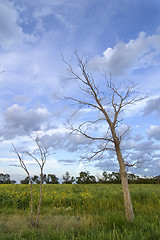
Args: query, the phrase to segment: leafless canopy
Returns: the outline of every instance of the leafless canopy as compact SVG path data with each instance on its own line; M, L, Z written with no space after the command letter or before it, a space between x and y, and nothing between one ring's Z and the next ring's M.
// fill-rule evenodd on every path
M32 226L37 226L38 224L40 211L41 207L42 195L43 174L43 172L44 166L47 160L47 158L50 154L49 151L49 147L47 147L43 144L40 144L40 141L38 136L35 137L35 138L28 134L31 139L35 144L37 148L36 150L32 152L27 150L24 150L20 153L17 149L13 143L12 144L13 149L15 153L18 157L19 163L21 168L24 169L28 176L31 188L31 207L30 222ZM23 158L22 154L26 155L32 158L35 163L39 166L40 172L40 182L39 195L39 199L36 216L34 220L33 215L33 193L32 180L30 172L27 167ZM38 156L37 158L37 154L38 152Z
M73 97L65 97L65 99L70 100L75 104L71 104L76 106L76 110L68 121L69 127L72 133L80 134L87 138L91 140L91 142L95 141L99 141L98 149L88 158L91 159L107 150L115 150L115 145L114 147L115 140L120 143L123 137L129 129L128 125L123 132L118 130L119 123L123 121L122 114L123 110L127 108L130 105L135 104L146 97L136 96L137 86L132 82L128 81L127 86L123 86L119 83L115 84L113 80L111 74L108 78L106 74L103 76L105 80L101 86L97 84L93 77L88 73L87 68L88 64L86 60L80 58L77 53L75 53L78 66L79 67L74 69L71 64L65 61L67 65L68 69L72 76L71 78L76 82L81 93L85 94L85 101L82 96L81 98ZM96 119L84 121L76 126L72 122L72 117L76 115L78 112L88 108L95 112L97 111ZM101 137L94 134L93 127L107 122L105 133ZM112 130L116 133L114 135Z
M78 64L78 68L79 72L77 74L77 70L78 69L74 70L71 64L66 62L68 69L72 76L72 77L77 83L79 89L85 98L79 98L80 94L77 94L76 97L69 97L65 99L70 100L77 106L75 114L82 109L82 108L86 110L87 108L91 109L94 114L90 117L88 113L82 120L82 123L78 123L76 127L74 122L69 121L69 125L72 133L80 134L88 139L92 142L98 142L88 158L90 160L103 154L107 150L114 150L119 164L121 180L122 187L123 191L126 219L133 222L134 218L132 203L128 186L128 181L126 168L127 166L122 155L121 144L122 138L128 130L128 126L124 131L120 131L119 124L122 120L122 111L128 107L129 105L134 104L144 99L144 97L140 97L135 94L136 88L135 84L131 82L124 86L119 85L115 84L111 77L107 78L105 75L105 84L104 82L98 85L91 75L87 72L87 62L82 59L76 54L76 59ZM101 129L99 129L98 133L95 133L94 130L96 125L100 125ZM99 132L103 132L101 136L99 136ZM86 111L81 112L85 115ZM93 116L96 117L93 121ZM75 115L73 113L72 117ZM89 113L91 114L91 110Z

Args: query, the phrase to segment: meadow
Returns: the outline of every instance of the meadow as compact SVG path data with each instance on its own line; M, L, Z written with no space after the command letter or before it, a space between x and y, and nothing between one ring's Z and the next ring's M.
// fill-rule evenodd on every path
M93 184L71 185L67 184L55 185L50 184L46 185L43 185L43 193L41 213L38 227L34 228L29 225L30 207L30 189L29 185L0 184L0 239L11 240L91 240L160 240L160 184L130 184L129 186L133 203L135 217L135 221L128 223L125 219L121 185L117 184ZM34 207L37 207L39 185L34 185Z

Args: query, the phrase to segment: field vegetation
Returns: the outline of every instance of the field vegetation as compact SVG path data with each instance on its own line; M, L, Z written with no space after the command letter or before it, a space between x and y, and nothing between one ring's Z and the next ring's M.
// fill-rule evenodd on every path
M160 189L159 184L129 184L135 215L135 222L127 222L124 215L124 208L122 188L120 184L48 184L43 184L42 206L40 215L39 224L35 229L29 225L30 193L30 186L27 184L20 184L16 185L12 184L1 184L0 193L0 239L15 240L39 240L43 239L66 240L88 240L92 239L99 240L154 240L160 240ZM38 202L39 187L37 183L33 186L34 200L34 209L36 209Z

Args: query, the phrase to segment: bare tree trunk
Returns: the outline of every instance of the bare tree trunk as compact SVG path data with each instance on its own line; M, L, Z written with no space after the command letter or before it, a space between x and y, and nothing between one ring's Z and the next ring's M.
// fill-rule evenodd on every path
M128 185L128 180L127 175L126 168L123 157L122 156L120 147L118 147L120 146L116 147L116 152L120 167L120 172L122 188L123 192L124 200L125 209L126 219L129 221L134 221L134 215L133 210L132 203L130 195L130 193Z
M30 196L31 194L31 202L30 215L30 222L32 227L34 225L33 216L33 186L31 180L30 182L31 188L30 186L31 191Z
M41 207L42 195L42 191L43 177L42 168L41 170L41 177L40 186L40 190L39 195L40 193L39 198L39 204L38 205L36 218L35 222L35 226L39 225L38 224L40 211Z

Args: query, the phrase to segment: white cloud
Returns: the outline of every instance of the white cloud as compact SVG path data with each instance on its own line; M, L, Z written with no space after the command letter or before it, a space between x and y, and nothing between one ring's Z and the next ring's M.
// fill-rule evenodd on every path
M15 96L13 100L15 101L13 102L19 103L23 103L21 104L26 103L31 101L31 99L21 94L16 96Z
M123 151L127 151L131 150L137 152L141 152L142 157L143 156L147 153L148 155L148 153L150 154L154 152L152 151L159 151L160 147L160 144L157 143L153 141L147 141L147 140L139 142L135 141L131 140L133 139L129 140L128 139L125 141L123 141L121 146L123 150Z
M156 126L152 125L151 124L150 129L147 130L147 134L149 139L153 138L157 140L160 140L160 126Z
M160 97L155 97L157 98L150 99L147 103L145 108L144 109L144 115L148 115L154 113L158 113L156 114L160 115Z
M0 162L10 162L8 163L13 162L17 162L17 158L0 158Z
M46 34L47 31L56 33L56 35L58 31L61 32L62 32L61 28L56 28L56 25L60 25L70 31L74 30L75 28L74 24L71 24L70 21L69 21L66 13L67 13L66 9L75 6L76 8L76 4L73 2L64 0L60 1L52 1L46 2L48 1L39 2L38 8L37 5L33 13L33 17L34 19L37 23L36 28L37 33L38 31L44 34ZM47 17L49 17L50 20L48 21Z
M15 137L16 136L20 136L25 134L32 130L32 131L37 130L39 130L44 123L49 119L50 115L50 114L47 109L43 108L33 109L28 110L28 111L23 107L16 104L15 104L5 110L4 117L4 123L0 130L0 136L4 138L5 139L10 139Z
M40 9L36 9L33 15L35 18L44 17L48 15L52 14L52 12L53 12L51 7L46 6Z
M118 162L117 161L107 160L102 160L104 161L99 161L99 162L95 164L95 166L103 170L109 171L113 171L118 172L119 170Z
M66 150L69 152L74 152L85 149L88 147L88 143L89 143L88 139L80 135L73 135L69 134L65 128L62 133L61 128L59 129L60 128L53 130L51 135L47 134L42 137L41 140L43 143L44 141L46 145L49 146L53 147L53 149L61 149Z
M150 66L159 64L158 58L160 55L160 44L159 46L160 38L160 34L156 34L154 35L148 36L143 32L141 32L136 40L131 40L127 43L120 42L113 48L108 48L104 51L103 56L104 57L97 56L89 63L89 67L96 70L105 71L109 73L111 73L115 75L121 75L131 70L132 71L137 69L146 68Z
M11 99L18 95L24 95L25 97L34 101L33 104L36 104L36 102L40 101L40 97L44 96L41 106L44 106L46 102L43 100L48 98L51 102L57 95L59 97L60 90L63 89L63 85L61 88L61 81L58 77L57 69L61 68L61 67L58 61L55 64L55 57L57 60L57 53L55 53L54 57L49 55L52 54L46 50L45 45L47 44L45 40L45 43L40 43L33 47L24 45L23 49L17 49L12 51L8 51L1 54L0 65L0 70L5 72L0 75L1 86L3 86L4 91L9 91L13 95L8 99L9 103ZM9 96L5 93L3 100ZM2 90L1 93L2 96Z
M2 48L6 49L10 48L14 46L18 46L24 41L33 41L36 39L32 36L24 33L22 28L18 25L19 21L20 21L18 12L15 7L13 3L6 0L2 0L0 3L0 44Z

